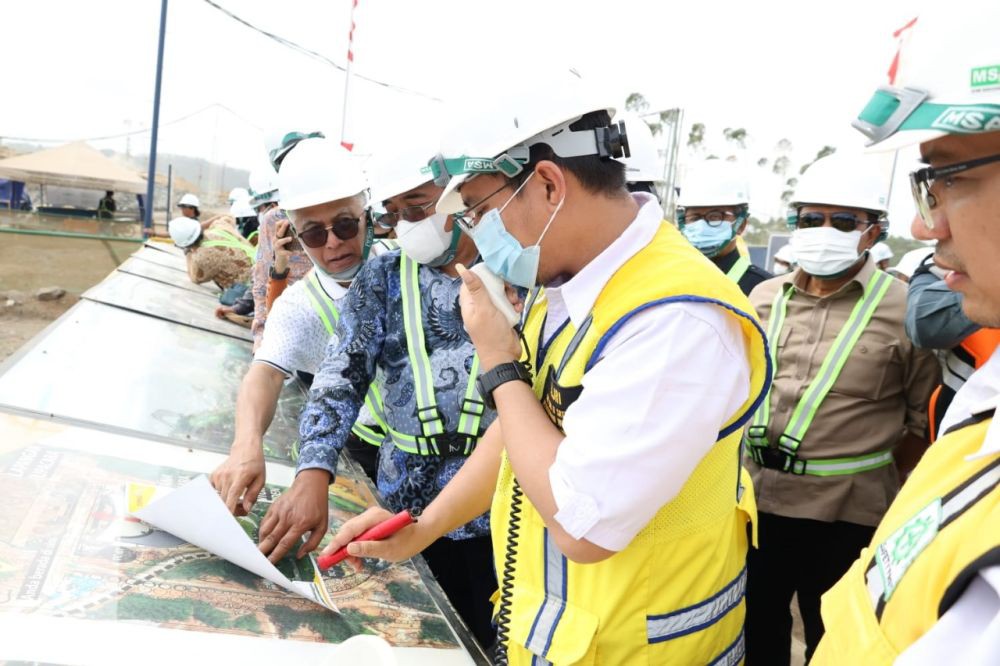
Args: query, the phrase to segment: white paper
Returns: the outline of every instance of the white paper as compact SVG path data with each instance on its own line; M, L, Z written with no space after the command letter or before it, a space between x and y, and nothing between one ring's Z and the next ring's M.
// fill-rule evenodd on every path
M228 510L224 502L211 485L207 477L203 475L158 499L132 514L137 518L262 577L276 585L334 611L338 611L321 582L311 583L290 580L265 557Z

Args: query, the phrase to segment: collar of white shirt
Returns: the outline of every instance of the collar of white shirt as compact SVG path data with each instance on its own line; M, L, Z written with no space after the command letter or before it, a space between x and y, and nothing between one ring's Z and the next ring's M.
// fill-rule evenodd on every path
M651 242L663 220L663 212L655 196L645 193L633 193L633 197L640 206L637 216L616 240L569 280L557 287L546 287L545 292L550 311L565 311L575 327L579 327L589 314L601 291L613 275L636 253Z
M995 418L988 429L980 449L975 453L967 457L967 460L973 460L1000 453L1000 426ZM990 410L994 410L1000 407L1000 395L996 395L991 398L980 402L972 406L971 410L971 415L980 414Z

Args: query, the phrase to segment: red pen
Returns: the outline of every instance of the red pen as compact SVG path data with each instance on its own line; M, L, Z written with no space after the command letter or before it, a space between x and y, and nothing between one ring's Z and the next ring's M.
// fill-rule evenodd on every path
M404 510L366 531L351 541L351 543L363 541L375 541L387 538L407 526L415 522L420 512L416 509ZM320 570L325 570L338 563L348 557L347 545L329 555L320 556L317 561Z

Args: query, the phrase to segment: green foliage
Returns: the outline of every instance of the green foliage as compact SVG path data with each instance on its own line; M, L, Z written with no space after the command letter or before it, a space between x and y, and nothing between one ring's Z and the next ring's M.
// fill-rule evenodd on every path
M249 589L256 589L262 578L236 565L221 559L222 558L210 558L187 561L163 572L160 577L165 580L205 580L213 578L218 578L241 585Z
M725 128L723 131L723 135L728 142L733 143L742 149L746 148L747 129L742 128Z
M354 635L364 632L350 620L346 614L336 614L318 607L310 611L300 611L277 605L266 605L264 609L267 614L274 624L282 638L287 638L302 626L319 635L327 642L341 642Z
M236 619L232 624L234 629L239 629L254 633L260 633L261 629L257 618L251 614L247 614Z
M421 620L420 639L444 643L454 643L453 635L447 624L443 620L436 618L425 618Z
M890 261L890 265L896 265L904 254L915 249L926 247L924 243L914 239L895 235L890 235L885 242L893 252L894 256Z
M389 593L393 600L402 605L408 607L429 612L434 612L436 608L430 596L425 592L406 582L393 581L388 583L387 588Z
M187 621L193 619L213 628L222 629L230 628L229 616L208 603L203 601L184 598L172 599L156 598L141 594L130 594L121 599L116 606L107 608L105 614L119 620L141 620L156 623L163 623Z
M704 123L694 123L692 126L688 136L687 145L693 149L697 149L701 147L703 143L706 129Z
M743 235L744 240L748 245L761 246L766 246L771 235L774 234L788 234L786 219L782 218L773 218L765 222L754 217L750 217L745 231Z

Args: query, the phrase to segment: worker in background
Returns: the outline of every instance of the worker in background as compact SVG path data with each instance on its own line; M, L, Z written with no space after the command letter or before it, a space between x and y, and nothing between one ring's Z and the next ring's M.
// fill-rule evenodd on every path
M462 317L480 358L479 392L500 414L468 461L417 522L384 541L350 544L350 555L398 560L412 556L455 526L491 507L494 562L502 583L497 602L499 663L736 664L742 659L743 592L752 492L739 483L739 439L745 419L768 385L763 334L745 296L662 220L662 211L653 195L627 192L623 164L623 126L610 123L614 106L571 74L545 78L545 87L525 92L510 90L454 124L431 168L450 179L437 211L454 214L474 241L487 267L511 285L532 290L524 307L523 346L485 283L470 271L463 272ZM345 525L330 545L337 548L387 514L371 509Z
M789 244L785 244L776 252L773 258L773 272L775 276L787 274L793 270L797 265L794 256L794 252Z
M345 275L363 262L371 225L366 213L366 181L357 159L339 146L303 144L303 154L291 159L283 193L283 205L294 211L305 241L305 252L315 267L306 278L295 283L273 307L270 321L250 368L242 381L236 407L235 435L228 458L211 474L211 481L231 512L245 516L254 504L266 478L263 439L272 419L285 380L299 372L315 374L333 337L342 302L352 280ZM334 223L334 233L328 233L322 224L307 220L346 210ZM326 184L318 183L311 173L321 173ZM335 258L341 255L349 257L353 264ZM357 429L364 437L366 428Z
M249 193L247 189L242 187L236 187L231 189L227 198L227 204L231 206L235 203L246 199L249 197Z
M261 550L276 561L308 530L313 536L301 553L313 549L326 530L326 484L336 473L338 459L356 415L380 375L381 403L386 432L379 451L378 487L390 510L422 509L459 470L476 448L480 435L495 418L495 411L485 408L475 386L479 363L458 309L459 280L456 264L473 262L477 255L475 244L444 214L434 209L443 187L435 185L426 163L430 148L417 148L386 153L371 169L374 190L386 211L380 223L395 230L401 249L373 259L359 275L341 307L337 344L330 346L300 421L300 457L297 478L287 493L273 507L261 527ZM494 643L489 597L496 588L488 519L484 509L431 544L423 553L430 568L455 607L480 642L487 648ZM282 198L287 166L281 171ZM297 157L298 146L289 159Z
M869 250L887 232L885 189L889 178L870 157L838 154L814 162L798 181L789 215L791 244L800 268L792 273L762 283L751 293L751 302L767 325L775 376L769 396L756 413L746 434L747 466L751 472L759 510L759 548L749 553L747 664L776 666L790 662L792 620L789 609L794 594L797 598L805 632L807 662L824 632L819 612L820 597L845 571L869 538L900 486L900 473L912 468L926 446L926 404L940 376L935 356L914 346L905 334L906 287L876 267Z
M620 114L619 119L625 123L629 146L629 155L618 159L626 166L626 187L631 192L643 192L654 195L660 201L660 189L663 185L663 164L659 157L653 135L649 126L640 116L630 113Z
M100 199L98 206L98 217L102 219L112 219L117 209L117 205L115 200L113 191L106 191L105 196Z
M273 281L280 290L299 280L312 268L312 264L298 243L294 242L291 235L292 228L284 211L275 204L278 194L278 170L284 159L297 144L306 138L323 138L322 132L276 131L269 134L266 143L268 165L255 170L250 175L250 189L259 218L257 253L254 266L251 290L254 300L254 319L251 329L254 339L254 350L260 345L268 311L267 300L268 286ZM291 250L286 267L279 271L274 271L276 231L277 226L280 221L285 221L282 231L286 246Z
M233 202L230 207L230 214L234 219L238 230L242 236L254 245L256 245L256 241L259 222L256 211L251 204L251 198L249 194L245 194Z
M237 285L248 283L254 255L254 248L237 231L232 216L217 216L199 224L196 218L185 216L172 219L168 225L169 234L176 246L182 249L185 254L189 278L196 284L212 281L225 291Z
M178 203L178 207L182 217L198 220L200 217L200 200L196 195L189 193L185 193L180 199Z
M922 247L909 251L903 255L895 267L889 269L888 272L898 279L908 283L916 270L925 259L933 254L934 250L933 246L929 247Z
M894 256L894 255L890 247L884 242L880 241L873 246L870 251L873 260L876 266L880 270L887 271L889 268L889 262Z
M812 663L817 666L860 664L905 666L939 664L983 666L1000 662L1000 565L996 554L1000 553L1000 430L993 419L1000 400L1000 357L996 354L963 385L949 408L945 431L920 462L878 526L876 533L845 576L823 599L823 620L828 630ZM917 143L926 166L909 175L921 220L912 227L914 237L937 241L933 262L945 272L946 286L962 294L964 315L981 326L1000 328L1000 76L1000 44L994 31L1000 20L1000 6L993 0L971 0L960 8L944 4L928 5L911 26L899 52L892 84L880 87L854 123L877 149L896 149Z
M755 286L772 277L770 273L752 264L749 258L738 251L737 240L746 228L749 215L749 188L745 177L736 165L719 160L710 160L700 165L689 174L682 186L678 203L677 217L678 227L691 244L707 257L728 277L739 285L744 294L749 294Z

